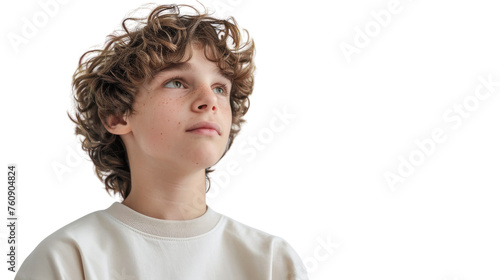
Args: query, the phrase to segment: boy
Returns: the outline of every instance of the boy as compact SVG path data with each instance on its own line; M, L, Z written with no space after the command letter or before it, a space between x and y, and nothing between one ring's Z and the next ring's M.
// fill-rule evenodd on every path
M15 279L290 279L307 279L305 268L299 257L286 241L240 223L216 212L206 205L205 194L210 169L229 149L248 109L248 98L253 89L254 73L254 45L251 39L242 44L240 32L234 20L219 20L199 13L194 7L195 15L181 15L179 5L163 6L154 9L146 19L125 19L123 23L124 33L111 36L103 49L90 51L82 56L73 81L77 111L74 118L70 118L76 125L76 134L83 135L82 147L94 162L96 174L103 181L108 192L119 193L124 200L113 204L107 209L92 213L60 229L42 241L25 261ZM133 30L127 25L131 20L139 25Z

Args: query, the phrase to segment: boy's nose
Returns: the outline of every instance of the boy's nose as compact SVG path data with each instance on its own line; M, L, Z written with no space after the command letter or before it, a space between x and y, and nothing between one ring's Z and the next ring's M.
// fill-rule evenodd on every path
M196 98L193 103L193 110L198 112L205 111L211 111L215 112L217 109L217 96L212 90L210 86L204 86L199 88L197 93L196 94Z

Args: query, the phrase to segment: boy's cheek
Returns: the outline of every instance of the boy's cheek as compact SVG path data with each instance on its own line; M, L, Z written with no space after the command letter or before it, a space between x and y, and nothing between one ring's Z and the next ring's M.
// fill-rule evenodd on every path
M226 115L225 118L224 122L225 128L226 133L224 134L228 134L225 136L229 136L229 133L231 129L232 123L232 114L231 110L229 110L229 114Z

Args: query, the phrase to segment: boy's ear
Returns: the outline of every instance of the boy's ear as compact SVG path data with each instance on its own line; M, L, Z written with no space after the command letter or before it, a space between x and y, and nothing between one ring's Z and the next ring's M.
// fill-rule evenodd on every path
M116 135L122 135L126 134L131 131L130 124L129 126L128 120L128 116L126 115L110 115L105 118L100 117L101 121L108 132L109 132Z

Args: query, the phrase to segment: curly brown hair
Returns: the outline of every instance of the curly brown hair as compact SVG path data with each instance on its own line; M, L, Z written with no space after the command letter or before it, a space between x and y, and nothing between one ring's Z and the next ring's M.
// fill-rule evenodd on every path
M131 191L131 174L125 145L120 136L108 132L103 124L108 116L122 116L133 112L134 97L140 85L151 80L157 73L174 63L181 63L192 56L191 44L196 43L204 46L206 58L216 63L222 73L231 80L230 102L232 113L232 125L226 151L230 148L244 121L243 117L249 109L249 95L253 92L255 67L253 60L255 49L253 39L244 39L233 16L223 20L211 17L206 10L202 13L192 6L186 5L160 5L153 9L146 18L127 18L122 21L122 30L109 35L103 48L87 51L80 58L78 67L73 76L73 83L75 106L74 118L68 113L69 118L76 124L75 134L83 136L81 141L82 149L88 153L95 166L95 173L104 184L107 192L119 193L124 200ZM181 15L180 11L182 7L191 8L195 13ZM206 179L210 190L210 179L208 174L214 170L210 167L205 169ZM136 24L133 29L128 26L130 22Z

